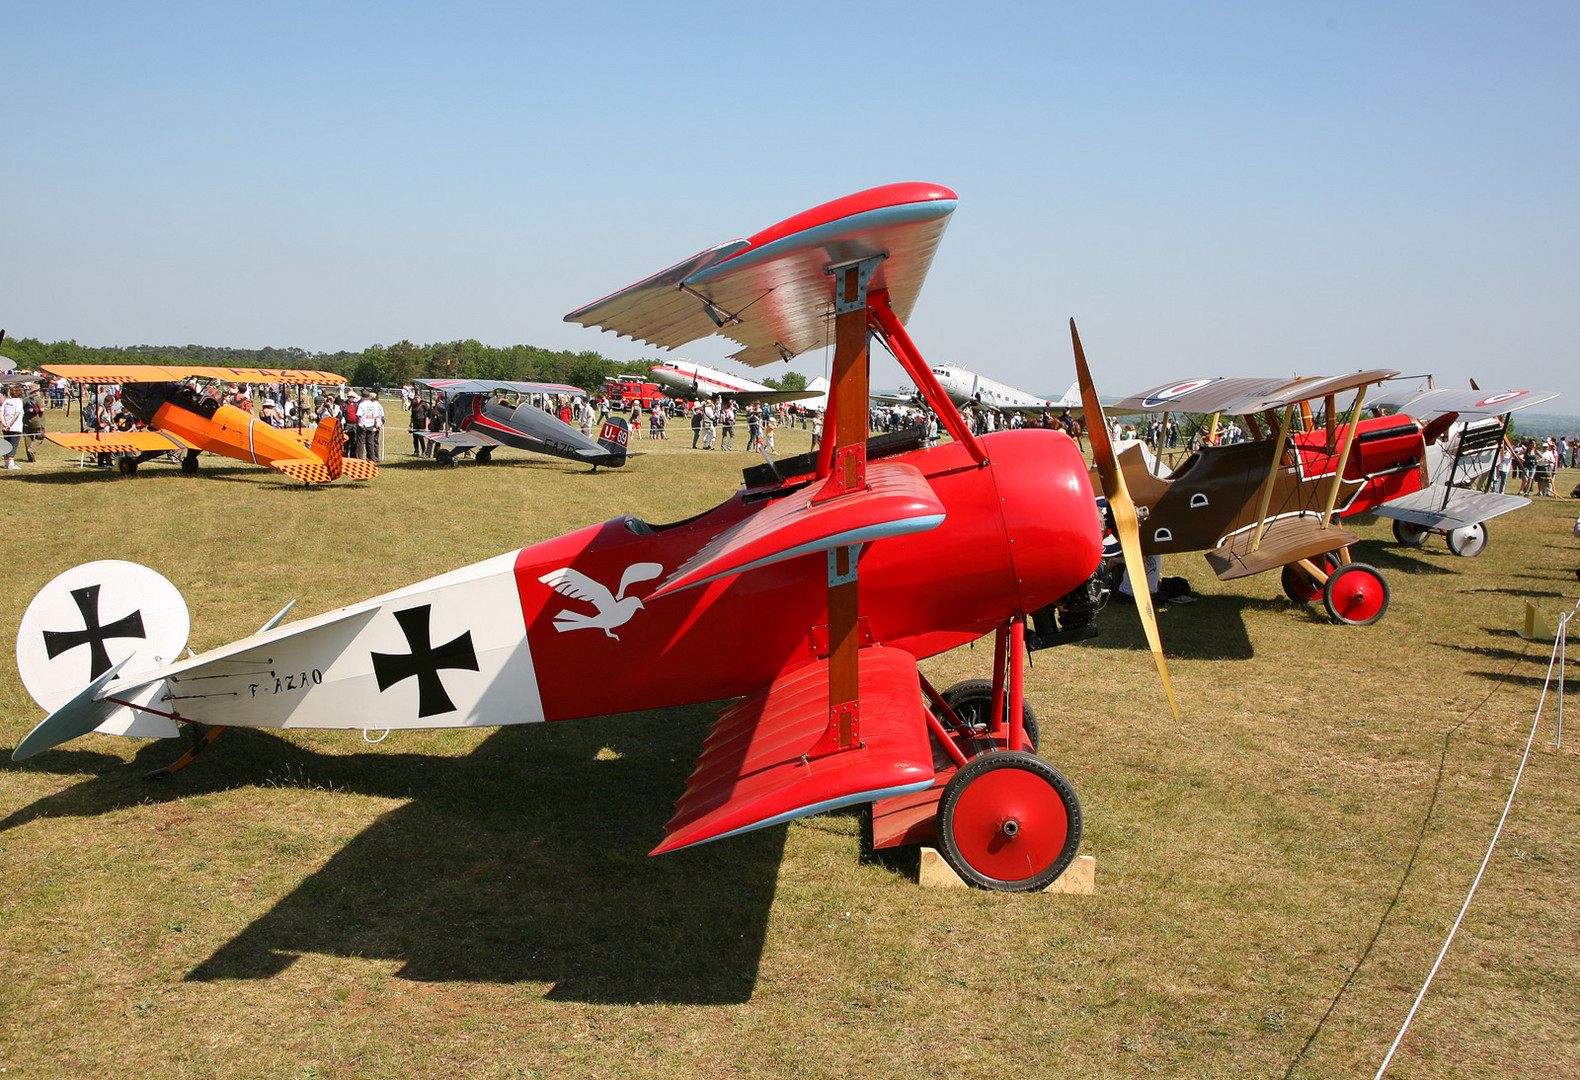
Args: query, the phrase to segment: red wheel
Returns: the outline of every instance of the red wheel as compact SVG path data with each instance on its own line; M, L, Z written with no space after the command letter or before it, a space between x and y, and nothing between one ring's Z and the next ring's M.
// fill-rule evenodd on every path
M1297 564L1284 565L1281 575L1281 584L1287 596L1296 603L1305 604L1314 603L1323 597L1323 586L1319 584ZM1331 575L1339 562L1337 555L1330 552L1315 559L1316 563L1327 573Z
M989 679L971 679L953 684L940 695L965 725L964 729L958 728L949 721L946 713L940 718L966 756L971 757L998 747L988 734L992 722L991 709L993 682ZM1024 739L1023 751L1035 752L1040 738L1039 723L1030 702L1023 700L1022 716ZM1008 705L1006 693L1005 712L1007 719Z
M1025 752L999 751L982 755L962 766L946 786L939 805L938 830L943 857L964 880L982 887L1006 891L1039 891L1058 877L1073 859L1083 830L1080 804L1068 780L1049 762Z
M1353 625L1369 625L1379 620L1387 610L1390 596L1387 584L1380 572L1367 564L1351 563L1337 569L1330 577L1323 593L1324 604L1331 617L1340 622Z

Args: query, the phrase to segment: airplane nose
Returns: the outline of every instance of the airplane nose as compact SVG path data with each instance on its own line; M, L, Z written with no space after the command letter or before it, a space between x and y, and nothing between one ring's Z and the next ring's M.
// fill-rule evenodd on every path
M1102 530L1084 459L1072 440L1062 433L1040 428L1030 428L996 434L993 452L1006 530L1012 545L1012 557L1022 605L1029 612L1061 598L1087 579L1098 566L1102 553Z

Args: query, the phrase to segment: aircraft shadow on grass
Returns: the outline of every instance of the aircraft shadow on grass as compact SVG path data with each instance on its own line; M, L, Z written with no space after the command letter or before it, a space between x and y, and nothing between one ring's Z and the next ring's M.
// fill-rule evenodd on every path
M500 729L464 758L382 753L317 754L265 732L232 729L191 767L162 785L141 780L143 772L175 757L171 740L151 744L132 766L109 754L56 750L14 768L91 774L81 783L10 814L0 831L43 817L92 816L122 807L250 786L308 787L412 800L375 821L291 892L186 976L192 982L272 978L306 953L400 961L399 977L420 981L547 982L551 999L601 1003L727 1004L747 1001L754 988L786 832L782 827L649 859L713 715L709 709L690 707L606 720ZM620 756L602 761L597 756L606 745Z
M1261 598L1231 595L1198 595L1194 604L1171 606L1160 618L1160 632L1166 657L1217 660L1250 660L1256 654L1243 619L1247 610L1288 612L1293 605L1285 599ZM1114 596L1098 617L1099 636L1082 644L1086 647L1146 651L1148 647L1136 608L1131 603Z
M1363 540L1351 546L1351 556L1353 561L1370 565L1385 572L1409 575L1443 575L1456 573L1452 566L1431 561L1391 541Z

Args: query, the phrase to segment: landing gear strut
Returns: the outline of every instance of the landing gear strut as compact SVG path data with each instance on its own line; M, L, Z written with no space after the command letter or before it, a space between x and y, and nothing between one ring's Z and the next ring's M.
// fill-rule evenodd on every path
M935 841L945 860L963 880L980 887L1006 891L1042 890L1064 872L1076 854L1082 830L1081 806L1072 786L1058 769L1034 753L1040 734L1036 716L1024 698L1022 674L1027 648L1025 617L1020 615L996 631L994 678L962 681L939 693L922 677L922 690L932 704L929 726L933 736L936 778L929 791L879 801L873 805L873 849Z
M214 742L217 737L225 730L224 726L211 726L188 721L192 735L192 744L189 750L174 762L162 768L154 770L145 775L146 780L162 780L168 778L188 765Z

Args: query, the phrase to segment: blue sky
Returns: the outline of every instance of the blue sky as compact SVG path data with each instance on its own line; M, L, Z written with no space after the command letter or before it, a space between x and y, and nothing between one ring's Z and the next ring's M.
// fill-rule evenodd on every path
M0 322L14 335L102 344L298 345L315 351L464 338L600 351L623 360L654 351L561 321L564 313L694 253L853 190L905 179L948 184L961 200L910 325L922 352L1039 391L1060 392L1073 378L1065 320L1076 317L1105 394L1195 375L1314 373L1380 366L1437 374L1440 385L1531 385L1563 391L1557 410L1580 414L1576 321L1580 311L1580 4L1355 4L582 4L102 4L13 2L7 5L0 183ZM688 358L717 363L730 349L721 340L681 350ZM825 358L808 354L793 366L817 375ZM898 383L898 368L883 364L875 380Z

